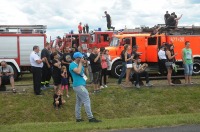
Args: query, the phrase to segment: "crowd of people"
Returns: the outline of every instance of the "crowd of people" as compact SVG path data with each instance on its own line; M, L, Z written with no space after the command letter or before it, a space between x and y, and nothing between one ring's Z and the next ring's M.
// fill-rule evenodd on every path
M76 94L76 101L75 110L76 122L82 122L83 120L81 117L81 107L83 103L89 122L102 122L94 118L91 109L91 105L90 100L89 93L86 87L86 82L89 77L89 83L93 83L94 94L101 92L101 89L108 87L107 82L108 76L107 72L111 67L111 58L109 54L109 50L102 48L99 49L95 47L92 49L87 49L85 52L81 46L76 47L76 43L72 49L69 47L64 47L62 52L59 48L52 47L48 42L45 47L41 52L41 57L39 54L40 50L38 46L34 46L32 51L30 55L30 59L31 69L33 76L33 86L35 95L43 95L42 91L50 86L49 82L52 76L53 80L54 90L53 101L53 105L57 110L61 106L66 102L63 97L64 93L68 99L70 95L68 90L72 84L72 87ZM138 52L138 45L130 46L129 44L125 44L120 56L122 61L122 70L118 80L118 84L122 84L122 80L126 73L125 84L124 86L140 88L141 77L144 77L146 82L145 86L149 87L153 86L149 80L149 75L147 71L148 65L147 63L141 63L140 56L143 54ZM174 53L174 45L172 44L163 43L158 52L159 62L159 72L164 75L166 69L168 84L171 85L176 85L171 81L172 71L176 70L175 59L178 53ZM182 51L182 58L184 66L185 84L192 84L191 78L193 69L193 63L192 50L190 47L190 41L185 41L185 47ZM6 61L2 61L0 68L0 86L3 77L7 77L10 81L12 89L15 94L16 91L14 84L14 72L11 66L7 65ZM174 12L170 15L167 10L165 17L165 25L170 26L177 27L178 21L182 16L178 17L178 19ZM89 28L88 23L82 27L82 23L80 21L78 28L79 33L89 33ZM105 11L106 18L107 22L107 29L116 29L111 26L111 18L109 14Z
M52 76L54 88L53 105L57 109L66 102L63 97L65 94L68 98L70 97L68 89L70 88L70 83L72 83L73 90L75 91L77 100L76 105L75 111L76 115L76 121L81 122L82 120L80 116L80 107L83 102L85 109L88 116L89 122L101 122L93 117L90 106L90 101L88 92L86 88L86 81L89 77L91 83L93 83L94 90L93 93L95 94L99 93L101 88L107 88L107 70L111 64L111 60L109 55L109 51L104 48L101 48L100 51L95 47L92 49L87 49L87 51L83 51L83 48L80 46L78 46L77 51L72 50L68 47L64 47L63 52L58 49L52 48L48 42L45 47L41 52L41 58L39 55L39 49L38 45L33 47L33 51L30 55L30 61L32 68L34 91L35 95L43 95L42 90L46 89L46 88L50 87L49 82Z
M122 80L126 73L126 75L125 84L122 86L129 87L133 87L135 84L136 88L140 88L140 85L141 77L144 77L146 81L146 85L147 87L151 87L152 85L149 81L149 75L146 69L148 68L148 64L145 63L141 64L141 62L140 55L143 54L137 51L139 47L135 44L132 48L127 44L124 45L124 50L122 51L120 56L122 61L122 70L118 80L118 84L121 84ZM172 77L173 70L175 74L177 71L177 67L175 63L175 58L177 55L177 53L174 53L174 45L171 43L163 43L160 47L158 52L158 56L159 60L158 63L159 67L159 71L158 73L164 76L167 75L168 85L172 86L176 85L172 82L171 76ZM191 42L187 41L185 43L185 47L182 51L182 58L184 67L185 83L186 84L194 84L191 80L191 78L193 70L193 62L194 62L192 54L192 50L190 47L190 43ZM130 54L130 49L132 52Z

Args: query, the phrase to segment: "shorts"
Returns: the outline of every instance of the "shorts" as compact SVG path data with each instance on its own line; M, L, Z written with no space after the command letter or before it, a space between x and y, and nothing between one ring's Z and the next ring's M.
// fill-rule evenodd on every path
M66 78L62 78L61 81L61 85L68 85L68 79Z
M93 83L95 84L99 84L101 75L101 71L93 73Z
M10 79L10 78L15 76L11 75L7 75L9 76L2 75L4 76L0 76L0 78L5 79Z
M61 84L61 76L51 76L53 77L54 85L57 86Z
M9 84L10 82L10 78L13 77L14 79L14 76L12 75L6 76L4 75L0 77L2 85Z
M172 66L173 62L165 62L165 65L167 69L172 69Z
M193 70L193 64L184 64L184 74L188 76L192 76Z

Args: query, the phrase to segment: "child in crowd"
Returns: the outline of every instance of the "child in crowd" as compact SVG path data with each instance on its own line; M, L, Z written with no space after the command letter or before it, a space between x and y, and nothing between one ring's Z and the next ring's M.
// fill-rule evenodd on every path
M59 108L61 107L61 105L65 104L66 101L63 99L62 98L62 94L60 89L58 89L54 95L54 97L53 95L54 100L53 104L57 111L58 109Z
M65 88L66 90L66 95L69 99L68 90L68 79L66 78L68 78L66 66L62 66L61 71L62 81L61 79L61 84L62 94L64 91Z
M101 57L101 65L102 69L100 81L100 88L107 88L107 84L106 86L107 80L107 70L108 66L107 61L106 55L107 57L106 52L106 50L103 50L101 54L102 54ZM104 87L102 84L102 77L103 79L104 83Z

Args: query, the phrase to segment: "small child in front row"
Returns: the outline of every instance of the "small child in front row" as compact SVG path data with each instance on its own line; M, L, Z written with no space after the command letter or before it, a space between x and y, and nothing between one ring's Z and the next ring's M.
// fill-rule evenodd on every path
M61 81L61 85L62 93L64 93L64 89L66 89L66 95L69 99L68 90L68 79L66 78L68 78L66 66L62 66L61 71L62 80Z
M56 109L56 110L61 107L61 105L65 104L66 101L62 98L62 94L60 89L58 89L54 95L54 97L53 95L54 100L53 104Z

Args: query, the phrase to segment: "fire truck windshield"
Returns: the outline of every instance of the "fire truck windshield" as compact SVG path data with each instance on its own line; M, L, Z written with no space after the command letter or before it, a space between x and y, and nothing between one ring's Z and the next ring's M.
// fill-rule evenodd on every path
M118 46L119 44L119 38L115 37L113 37L110 43L110 46Z

